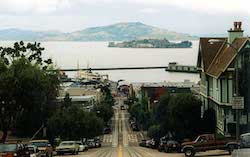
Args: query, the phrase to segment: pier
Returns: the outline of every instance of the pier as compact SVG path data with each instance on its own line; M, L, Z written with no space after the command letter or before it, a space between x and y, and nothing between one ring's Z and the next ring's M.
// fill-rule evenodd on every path
M173 62L174 63L169 63L169 65L167 66L161 66L143 67L120 67L102 68L89 68L69 69L61 69L59 70L67 72L80 71L87 71L85 70L94 71L99 71L116 70L135 70L158 69L165 69L165 71L172 72L190 73L198 73L198 70L196 66L182 65L178 65L177 63Z

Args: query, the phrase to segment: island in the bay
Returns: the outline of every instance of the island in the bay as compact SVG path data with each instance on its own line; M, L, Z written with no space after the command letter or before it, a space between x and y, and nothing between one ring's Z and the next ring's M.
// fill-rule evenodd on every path
M192 46L192 42L188 41L175 42L171 42L166 39L141 39L143 40L138 40L126 41L118 43L113 42L109 42L108 47L128 48L191 48Z

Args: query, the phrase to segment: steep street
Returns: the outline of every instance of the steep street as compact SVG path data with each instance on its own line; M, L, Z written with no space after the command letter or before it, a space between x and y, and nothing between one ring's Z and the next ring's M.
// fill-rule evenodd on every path
M120 107L123 103L123 99L119 97L117 105L113 107L115 112L113 119L112 117L112 134L107 134L103 135L102 139L103 143L101 148L90 149L88 152L83 152L78 155L74 155L74 157L184 157L184 154L180 153L167 153L159 152L155 149L141 147L140 148L138 144L141 139L143 139L143 135L139 132L133 132L129 126L128 118L129 120L129 113L125 110L121 110ZM216 150L217 151L212 151L201 153L197 153L196 157L197 156L202 157L220 156L221 157L229 157L228 152ZM65 155L69 157L72 155Z

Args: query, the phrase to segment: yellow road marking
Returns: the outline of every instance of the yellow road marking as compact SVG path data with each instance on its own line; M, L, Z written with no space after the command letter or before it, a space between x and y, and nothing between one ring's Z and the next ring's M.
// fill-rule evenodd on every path
M121 145L119 145L118 150L118 157L122 157L123 156L122 149Z

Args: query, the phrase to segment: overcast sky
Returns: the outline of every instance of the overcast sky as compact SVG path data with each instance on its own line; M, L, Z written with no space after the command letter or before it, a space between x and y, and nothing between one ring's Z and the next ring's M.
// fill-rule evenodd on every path
M193 35L210 34L224 34L232 25L233 21L242 21L246 34L250 34L250 1L248 0L0 0L0 29L9 28L16 28L38 30L59 30L65 32L69 32L82 29L89 27L106 25L121 22L133 22L137 21L174 31L188 33Z

